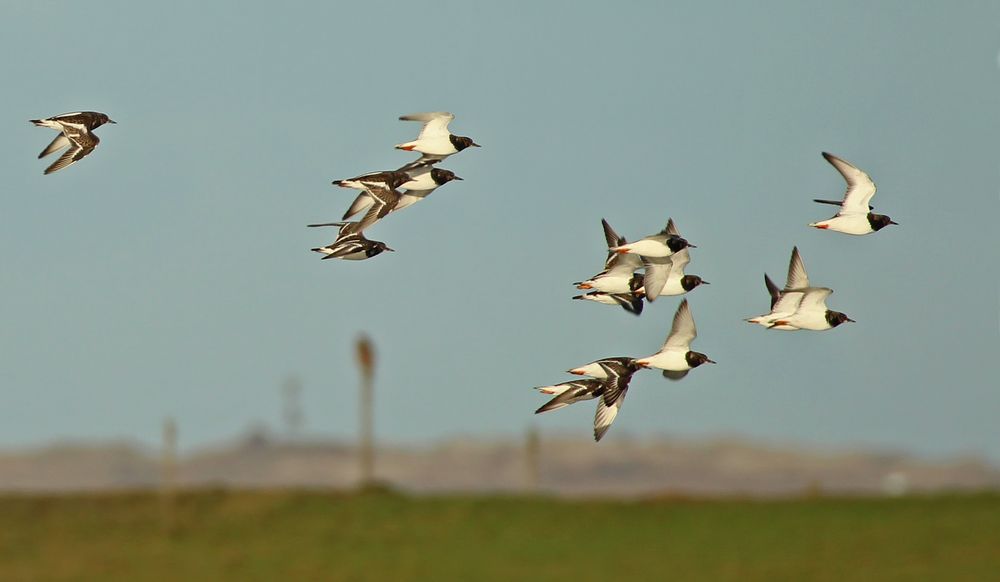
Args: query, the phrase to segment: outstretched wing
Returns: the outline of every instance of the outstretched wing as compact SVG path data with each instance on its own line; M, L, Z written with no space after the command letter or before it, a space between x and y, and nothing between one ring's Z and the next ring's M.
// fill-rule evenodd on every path
M679 306L675 314L671 330L662 348L687 348L697 336L697 332L693 316L691 313L687 299L684 299Z
M849 163L827 152L822 152L823 157L843 176L848 185L839 215L865 214L869 212L870 201L876 191L876 187L868 174Z
M449 135L448 125L454 118L453 114L446 112L426 112L424 113L416 113L402 116L398 119L405 121L419 121L424 123L418 138L419 139L431 138Z
M786 282L785 290L796 289L803 289L809 287L809 282L803 262L796 245L793 249L790 260Z

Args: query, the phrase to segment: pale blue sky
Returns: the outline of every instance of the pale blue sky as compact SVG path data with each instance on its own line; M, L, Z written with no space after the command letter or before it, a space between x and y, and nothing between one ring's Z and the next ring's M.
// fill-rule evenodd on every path
M671 215L696 249L689 271L713 282L689 295L700 334L695 347L719 362L673 384L650 372L636 376L625 407L602 447L631 436L736 434L788 444L880 447L933 455L969 451L1000 460L997 218L1000 158L1000 3L972 2L918 8L908 2L786 2L734 7L725 2L670 7L659 3L280 3L254 7L245 2L94 3L34 2L0 7L3 209L0 215L0 446L6 448L69 439L133 437L156 443L162 417L176 416L185 447L231 436L252 421L279 423L279 382L291 372L302 377L308 429L353 439L356 406L352 340L367 330L379 347L378 432L387 441L424 442L457 435L516 435L530 424L589 437L594 410L589 404L534 418L531 412L543 401L530 387L569 379L564 370L606 355L647 355L659 348L679 300L665 296L637 319L616 308L571 301L574 282L599 271L603 258L602 216L630 239L656 231ZM465 178L370 230L398 251L361 263L322 261L307 249L332 239L303 225L338 218L353 195L330 186L330 180L401 165L413 156L391 149L419 129L396 116L426 109L454 112L453 131L483 144L441 164ZM835 288L830 305L858 320L828 333L771 333L740 321L766 309L762 272L781 280L796 243L814 283ZM862 239L809 229L805 225L832 212L810 200L841 195L843 180L819 155L826 149L868 170L880 188L873 204L902 224ZM48 177L36 155L53 136L26 120L81 109L104 111L120 124L101 128L98 151L79 164Z

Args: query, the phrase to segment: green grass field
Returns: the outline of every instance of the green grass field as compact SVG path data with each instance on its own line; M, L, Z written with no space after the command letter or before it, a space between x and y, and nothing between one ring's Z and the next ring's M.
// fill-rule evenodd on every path
M0 581L89 580L278 580L282 582L320 580L669 580L673 581L766 580L888 581L893 580L1000 580L1000 494L889 499L818 499L783 501L570 501L536 497L412 497L383 493L351 494L205 491L181 494L168 504L154 494L0 497Z

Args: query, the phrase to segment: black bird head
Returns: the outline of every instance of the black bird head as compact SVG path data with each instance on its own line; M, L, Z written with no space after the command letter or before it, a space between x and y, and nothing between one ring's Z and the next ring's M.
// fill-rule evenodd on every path
M705 354L693 351L688 351L685 357L688 364L691 368L695 368L705 363L710 363L715 364L716 362L710 359Z
M453 180L462 180L462 178L455 175L452 171L444 169L433 168L430 173L433 181L438 185L442 185Z
M475 143L471 138L462 136L457 136L452 134L449 138L452 144L456 150L461 151L471 146L474 147L481 147L480 145Z
M836 327L845 322L856 322L850 318L844 313L830 310L826 310L825 318L831 327Z
M365 253L367 258L373 257L385 251L394 251L394 249L389 248L384 242L378 241L373 241L373 244L366 249Z
M665 245L673 252L677 252L681 250L690 246L693 247L693 245L691 245L684 238L674 235L672 235L667 238Z
M711 284L704 280L699 276L693 275L685 275L681 280L682 288L686 291L690 291L698 286L702 284Z
M869 212L867 217L871 227L874 231L878 231L888 225L897 225L899 224L891 220L889 216L885 215L877 214Z
M116 124L116 122L110 119L109 116L103 113L99 113L95 121L94 128L95 128L107 123Z

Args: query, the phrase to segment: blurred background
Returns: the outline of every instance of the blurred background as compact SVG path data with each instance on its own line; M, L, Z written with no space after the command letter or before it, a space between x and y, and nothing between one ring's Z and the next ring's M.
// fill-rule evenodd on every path
M881 576L974 578L991 567L982 533L1000 523L996 493L1000 480L1000 378L990 363L1000 349L1000 263L992 225L999 208L1000 5L984 1L917 8L904 2L775 2L756 6L574 3L270 4L180 2L167 4L38 2L0 6L0 77L5 83L0 162L4 180L0 266L0 490L7 493L0 563L5 579L154 578L143 565L169 563L193 579L299 574L299 578L501 577L512 573L460 542L471 562L447 571L423 549L400 542L389 572L357 568L323 542L339 526L357 543L391 544L402 527L436 539L419 518L427 511L443 539L513 544L505 555L542 578L629 573L642 579L665 567L692 579L849 577L857 573L816 567L868 546L900 567ZM569 380L565 370L604 356L646 356L661 346L679 300L663 296L636 318L614 307L571 301L573 286L604 265L603 217L631 241L661 229L669 216L696 248L688 271L712 282L688 294L700 334L693 347L718 361L673 384L650 372L637 374L621 414L601 444L592 442L592 403L534 417L542 399L531 387ZM336 220L354 197L329 181L400 166L414 156L391 148L420 130L397 116L436 109L456 114L451 130L482 143L441 163L465 179L373 227L369 235L397 250L363 262L320 261L309 249L332 239L305 224ZM843 496L903 497L909 505L787 507L789 527L765 530L776 539L843 524L845 536L798 549L801 560L758 561L768 551L739 543L704 560L655 545L632 548L634 563L562 561L576 548L570 524L587 516L662 540L703 540L684 515L715 515L736 540L763 527L744 505L677 506L679 498L839 499ZM792 245L798 245L813 283L836 289L828 304L859 322L822 333L773 333L741 322L768 307L762 272L781 282ZM841 197L845 182L819 155L827 150L868 171L880 189L872 204L901 224L868 237L850 237L805 226L834 212L810 199ZM53 137L26 120L77 110L104 111L119 123L98 129L102 144L82 162L47 177L36 155ZM311 557L268 545L281 530L281 522L322 551ZM133 522L156 542L116 553ZM92 549L59 571L46 556L63 555L66 544ZM373 373L367 379L357 351L362 336L372 340ZM226 530L258 535L262 550L250 542L227 546ZM198 531L213 558L184 553ZM893 552L889 522L914 535ZM311 531L299 514L327 516ZM328 497L363 485L361 497ZM865 521L896 510L901 521ZM547 555L527 542L553 540ZM568 525L550 532L535 519Z

